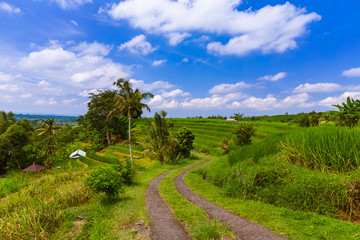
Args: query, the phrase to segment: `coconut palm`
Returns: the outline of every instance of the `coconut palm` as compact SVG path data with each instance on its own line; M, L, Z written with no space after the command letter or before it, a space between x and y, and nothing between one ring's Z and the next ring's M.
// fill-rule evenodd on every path
M115 108L111 111L109 113L106 120L109 121L115 116L121 114L124 116L127 116L128 120L129 144L130 155L132 166L133 164L133 159L131 141L131 117L138 117L142 114L142 109L146 109L150 112L150 107L142 102L142 101L148 98L153 98L153 94L147 92L142 94L137 87L134 91L130 83L128 80L120 78L112 84L120 89L116 97Z
M56 130L60 128L60 127L55 125L55 122L53 118L49 118L45 120L44 123L43 127L35 130L41 132L37 135L40 136L47 136L48 138L50 156L51 154L52 156L54 151L53 146L53 136L57 135L56 134ZM46 154L47 156L47 151Z

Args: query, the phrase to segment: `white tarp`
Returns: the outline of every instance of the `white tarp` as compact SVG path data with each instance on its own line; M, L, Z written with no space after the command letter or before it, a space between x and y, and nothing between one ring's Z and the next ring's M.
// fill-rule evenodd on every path
M79 158L81 156L85 157L86 156L86 152L83 151L79 149L77 150L70 155L69 158Z

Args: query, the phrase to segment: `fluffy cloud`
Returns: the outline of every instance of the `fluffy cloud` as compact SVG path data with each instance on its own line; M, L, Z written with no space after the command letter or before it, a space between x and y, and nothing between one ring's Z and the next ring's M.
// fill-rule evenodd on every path
M92 3L92 0L50 0L50 1L55 3L59 5L62 9L65 9L74 8L87 3Z
M318 105L323 106L330 107L335 104L339 104L346 101L347 97L350 97L354 99L360 99L360 93L359 91L355 91L353 92L347 91L340 95L331 97L328 97L318 102Z
M152 64L153 67L156 67L166 63L168 61L165 59L161 59L163 60L155 60Z
M176 90L173 90L169 92L164 92L160 95L165 98L181 96L181 97L190 96L190 93L186 92L182 91L184 90L178 89L174 89Z
M272 6L268 5L258 10L249 9L245 11L240 11L236 8L243 2L240 0L181 0L177 1L167 0L125 0L113 5L107 11L112 18L119 20L123 19L128 20L133 27L142 29L150 33L162 34L170 39L170 44L176 45L180 41L189 36L190 32L198 31L215 34L223 34L231 38L226 44L219 42L213 42L208 44L207 49L209 53L223 55L231 54L244 55L255 50L259 50L264 53L275 52L281 52L298 47L295 39L303 35L307 32L307 25L312 22L320 20L322 17L315 13L307 13L305 8L298 8L288 2Z
M78 99L75 98L71 98L73 99L66 99L62 101L64 104L70 104L76 101Z
M3 12L12 13L21 13L21 10L18 8L5 2L0 2L0 12L3 11Z
M38 99L35 103L37 105L56 105L57 103L57 102L54 98L46 99L40 98L42 99Z
M244 89L251 87L251 85L244 82L239 82L235 84L220 84L215 86L209 90L209 93L214 94L222 94L238 92Z
M351 77L360 77L360 67L358 68L352 68L348 70L343 71L342 76Z
M28 56L24 57L20 60L18 65L21 70L31 75L40 80L45 79L50 80L56 85L63 85L72 86L74 89L68 88L72 93L75 88L88 88L89 85L93 88L103 88L111 86L113 81L120 77L128 77L130 73L129 67L113 62L110 58L106 58L106 55L109 54L111 47L96 42L92 43L83 43L65 48L55 42L50 46L37 51L31 52Z
M16 92L20 90L21 89L18 85L14 84L0 84L0 91L11 92Z
M14 75L10 74L7 74L3 72L0 72L0 83L3 82L9 82L21 77L23 77L19 74Z
M138 35L129 41L124 43L119 46L119 50L123 50L126 49L133 54L142 55L147 55L157 50L157 48L152 46L147 40L146 42L146 36L144 35Z
M232 103L229 107L230 108L251 108L259 110L285 109L291 107L310 107L315 106L315 103L311 102L306 102L309 100L310 96L306 93L302 93L300 94L292 95L287 97L283 99L278 99L274 96L270 94L267 97L263 98L250 97L241 102L236 101Z
M156 81L152 83L148 84L141 80L130 79L129 82L131 83L133 88L137 88L141 91L148 92L146 91L151 91L157 89L169 89L174 87L175 86L169 83L170 82L160 81Z
M314 84L304 83L306 84L301 84L297 87L294 90L295 93L299 93L303 92L307 93L322 92L330 92L348 90L360 90L360 85L355 86L349 85L351 86L343 86L339 84L335 83L318 83Z
M258 78L258 80L276 81L280 80L281 79L286 77L287 75L287 73L285 72L280 72L275 75L268 75Z

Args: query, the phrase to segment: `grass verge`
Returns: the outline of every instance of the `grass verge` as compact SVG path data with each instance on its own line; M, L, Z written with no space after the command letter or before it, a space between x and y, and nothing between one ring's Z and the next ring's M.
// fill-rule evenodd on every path
M192 190L210 201L243 217L258 223L271 229L276 233L293 239L360 239L360 226L355 224L349 223L339 220L309 212L295 211L251 200L244 200L227 196L221 189L202 179L200 174L202 170L198 170L198 171L187 174L184 179L186 183Z

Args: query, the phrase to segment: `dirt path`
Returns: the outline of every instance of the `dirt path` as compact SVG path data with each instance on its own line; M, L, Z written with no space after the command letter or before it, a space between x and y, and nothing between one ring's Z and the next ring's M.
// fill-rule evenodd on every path
M158 190L158 185L161 180L166 176L172 172L177 170L181 168L179 168L167 172L154 179L149 185L146 191L146 210L151 222L150 225L150 238L153 240L186 240L191 239L188 234L185 230L183 226L174 218L171 211L167 205L161 197ZM184 168L191 166L200 162L200 161L191 164L186 166L182 168Z
M277 235L267 228L256 223L252 222L237 215L216 205L201 197L197 194L190 190L183 180L183 177L189 172L194 169L204 165L208 163L214 159L211 160L201 165L191 169L185 171L176 177L174 179L175 186L179 193L180 193L192 203L206 211L208 215L212 218L216 218L224 224L228 226L231 231L237 235L238 239L245 240L268 240L287 239Z

